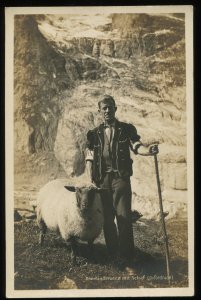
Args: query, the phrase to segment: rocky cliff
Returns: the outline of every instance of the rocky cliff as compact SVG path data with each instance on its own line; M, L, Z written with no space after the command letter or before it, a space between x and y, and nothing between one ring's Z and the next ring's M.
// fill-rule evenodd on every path
M87 129L97 125L100 120L97 110L97 103L101 95L105 93L113 95L117 103L117 118L124 121L133 123L137 128L143 142L147 144L157 141L160 145L159 166L165 207L170 211L170 217L178 212L184 213L186 209L186 194L187 186L186 163L186 110L185 87L185 56L184 15L113 14L115 15L98 15L93 17L77 15L53 15L15 16L15 81L14 85L15 99L15 167L16 179L23 175L28 180L33 171L40 182L49 180L56 177L67 176L70 180L84 173L84 153ZM134 174L132 181L134 196L133 206L148 217L156 216L158 208L157 191L153 159L134 156Z

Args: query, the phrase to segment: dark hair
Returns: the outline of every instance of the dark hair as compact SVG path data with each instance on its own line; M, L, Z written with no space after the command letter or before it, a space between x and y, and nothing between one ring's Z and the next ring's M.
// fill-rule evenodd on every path
M112 103L116 108L116 105L115 101L113 97L109 95L104 95L102 99L100 101L99 99L98 106L100 109L101 103L113 102Z

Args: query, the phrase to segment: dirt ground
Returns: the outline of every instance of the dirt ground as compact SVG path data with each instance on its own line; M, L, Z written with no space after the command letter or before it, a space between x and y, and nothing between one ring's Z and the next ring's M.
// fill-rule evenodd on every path
M95 241L94 253L94 257L88 257L87 246L85 243L80 243L79 246L80 255L77 261L77 265L72 267L70 256L70 248L56 233L48 232L46 238L44 245L41 247L38 243L39 232L35 219L28 222L24 220L15 223L15 242L14 246L15 264L15 290L66 289L78 288L78 289L135 288L168 287L187 287L188 285L187 221L185 220L171 219L167 221L167 229L169 237L171 278L171 283L169 286L167 279L165 255L165 249L162 240L161 228L159 222L143 219L141 219L133 225L137 261L136 266L137 275L129 275L118 269L116 265L110 261L107 255L103 234Z

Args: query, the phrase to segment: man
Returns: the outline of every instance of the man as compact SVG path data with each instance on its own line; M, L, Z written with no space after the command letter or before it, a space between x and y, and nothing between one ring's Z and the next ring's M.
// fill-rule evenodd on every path
M130 177L132 174L132 160L130 157L130 149L136 154L145 155L153 155L158 153L158 145L153 145L146 147L141 143L140 138L135 127L131 124L120 122L114 117L117 109L114 99L110 95L106 95L98 102L99 110L104 122L97 127L87 133L87 145L86 166L88 175L91 181L97 186L103 188L102 197L104 216L104 234L107 248L111 257L118 257L119 254L124 262L123 266L128 269L131 264L134 253L134 246L131 216L131 200L132 194L131 190ZM117 221L117 228L115 222L115 216Z

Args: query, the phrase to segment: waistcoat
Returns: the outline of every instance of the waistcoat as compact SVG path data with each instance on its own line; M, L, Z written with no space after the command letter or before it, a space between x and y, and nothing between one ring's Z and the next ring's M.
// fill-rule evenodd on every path
M112 147L113 143L116 143L116 139L115 141L114 137L112 142L108 140L108 138L106 134L106 132L104 129L104 140L103 145L104 143L103 150L103 166L105 170L105 171L109 172L110 171L115 171L117 170L116 161L117 160L113 159L114 153L112 153Z
M127 123L120 122L116 120L115 125L115 131L113 139L112 148L112 166L116 168L118 173L120 177L124 177L131 176L133 173L132 167L133 161L130 157L130 150L131 140L133 143L141 139L137 132L136 128L132 125ZM106 167L104 161L104 154L103 156L104 150L104 124L102 123L97 127L89 131L87 135L88 143L88 148L94 151L94 157L92 169L92 178L95 183L98 183L102 181L106 173Z

